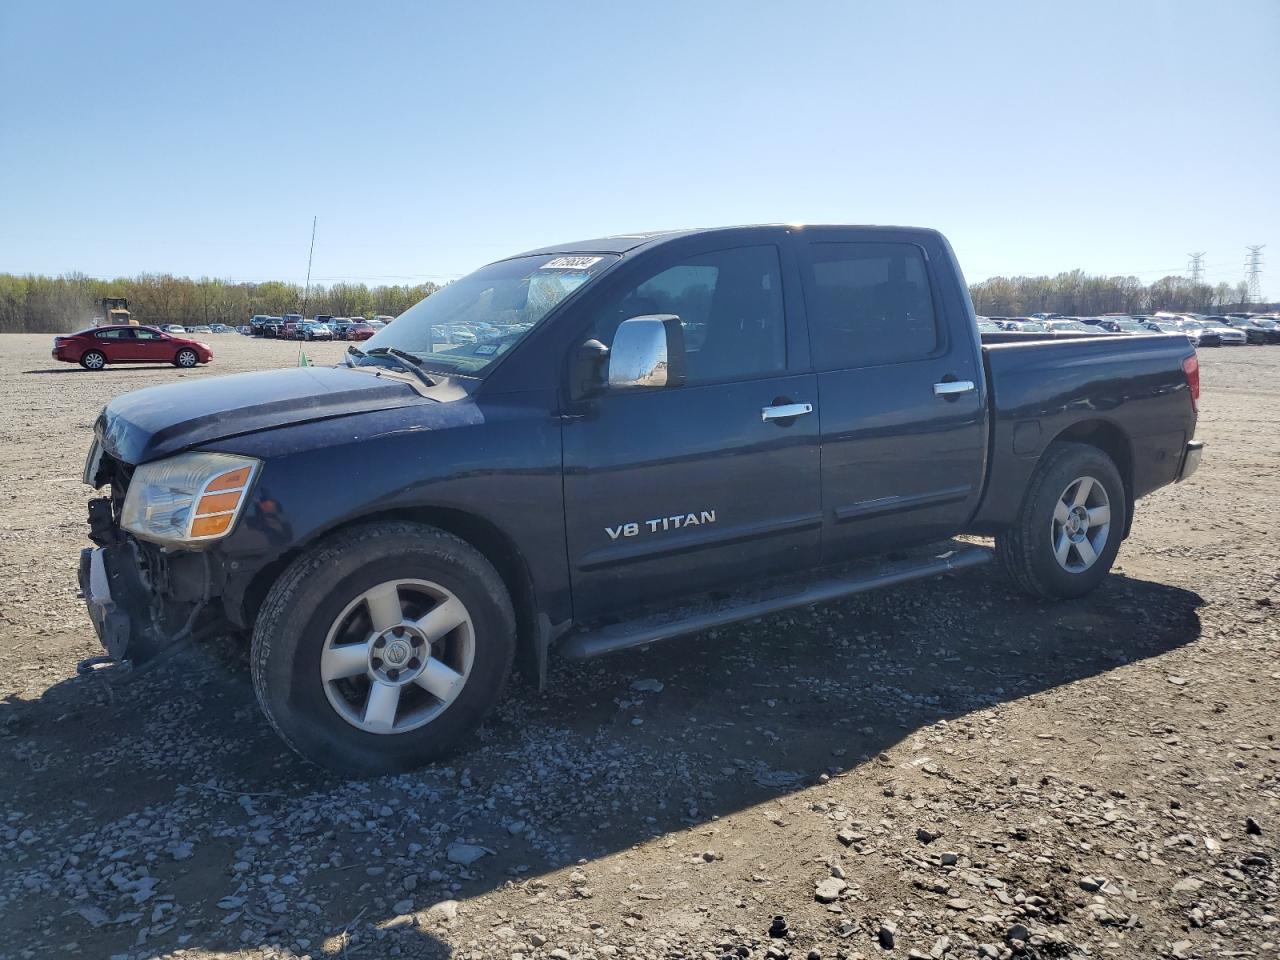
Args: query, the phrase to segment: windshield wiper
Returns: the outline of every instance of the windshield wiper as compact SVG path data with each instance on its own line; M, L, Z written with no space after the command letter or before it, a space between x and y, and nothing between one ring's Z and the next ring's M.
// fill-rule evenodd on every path
M356 347L353 343L348 347L346 352L348 356L344 358L346 363L349 367L354 365L352 362L351 357L364 357L366 356L365 352Z
M399 365L413 373L423 380L426 385L433 386L437 383L421 368L422 360L411 353L392 347L376 347L366 352L358 351L362 356L386 356L396 360ZM348 351L358 349L350 346Z

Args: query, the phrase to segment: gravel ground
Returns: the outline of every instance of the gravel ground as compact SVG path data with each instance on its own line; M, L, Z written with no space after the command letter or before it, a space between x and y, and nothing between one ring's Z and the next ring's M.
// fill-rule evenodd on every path
M88 372L49 361L49 337L5 335L0 349L0 705L0 957L278 957L649 958L1272 957L1280 954L1277 858L1280 846L1280 671L1276 609L1280 602L1280 348L1205 350L1200 434L1211 446L1195 480L1144 499L1114 575L1087 600L1045 605L1014 594L991 567L585 664L554 664L546 694L517 684L470 749L449 765L391 778L344 784L294 758L270 733L253 699L244 649L232 637L196 649L129 683L75 675L76 661L99 652L73 582L86 521L80 473L94 415L111 396L143 385L295 363L298 345L215 336L216 363L191 373L158 366ZM340 345L307 347L320 362L336 359Z

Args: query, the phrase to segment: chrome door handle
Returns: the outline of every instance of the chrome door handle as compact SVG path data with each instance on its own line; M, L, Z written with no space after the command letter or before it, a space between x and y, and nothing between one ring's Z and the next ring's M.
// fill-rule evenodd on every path
M970 380L958 380L956 381L946 381L935 383L933 387L934 396L947 396L960 394L970 392L976 389L975 383Z
M761 408L761 418L764 423L773 420L792 418L808 414L813 412L813 406L809 403L791 403Z

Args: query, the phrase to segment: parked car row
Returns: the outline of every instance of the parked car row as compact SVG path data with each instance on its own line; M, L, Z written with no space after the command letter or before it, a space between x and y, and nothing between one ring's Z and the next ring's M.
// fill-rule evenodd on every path
M360 317L336 317L329 315L318 315L309 320L298 314L287 314L283 316L255 315L251 320L249 326L250 335L267 338L302 340L343 340L360 341L367 340L394 318L379 315L370 320Z
M167 324L161 325L157 328L169 334L180 335L188 333L199 334L222 334L238 332L238 329L222 323L213 323L211 324L191 324L187 325L177 324Z
M1181 333L1196 347L1236 346L1280 343L1280 317L1273 315L1253 315L1240 313L1217 315L1160 312L1154 315L1111 314L1100 316L1074 317L1043 313L1022 317L979 317L979 330L985 333L1010 332L1080 335L1136 335L1152 333Z

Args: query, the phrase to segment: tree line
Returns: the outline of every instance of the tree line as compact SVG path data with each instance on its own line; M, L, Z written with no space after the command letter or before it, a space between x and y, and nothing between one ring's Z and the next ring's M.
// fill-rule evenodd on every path
M99 301L104 297L127 297L133 317L146 324L243 324L254 314L278 315L304 312L304 290L300 285L286 282L238 283L206 277L195 279L155 273L104 281L77 273L56 277L0 273L0 332L60 333L88 327L102 313ZM1196 284L1183 277L1168 276L1146 285L1134 276L1097 277L1077 270L1050 277L993 277L970 287L976 313L992 316L1021 316L1042 311L1087 317L1111 312L1150 313L1163 310L1210 313L1243 308L1249 298L1246 284ZM306 290L306 315L362 316L397 315L439 288L429 282L416 285L368 286L362 283L337 283Z
M238 283L207 277L197 279L161 274L149 274L105 280L74 273L56 277L0 273L0 332L63 333L91 326L95 317L102 316L101 299L105 297L126 297L133 317L142 324L244 324L255 314L276 315L303 312L305 299L305 315L327 314L335 316L396 316L439 288L434 284L368 286L362 283L336 283L329 286L314 285L306 292L301 285L286 282Z
M1048 312L1072 316L1095 316L1108 313L1151 314L1159 311L1209 313L1249 309L1247 283L1208 285L1177 276L1167 276L1146 285L1134 276L1095 276L1076 270L1049 277L993 277L969 287L975 310L981 316L1025 316L1033 313ZM1251 308L1258 311L1275 305L1253 304Z

